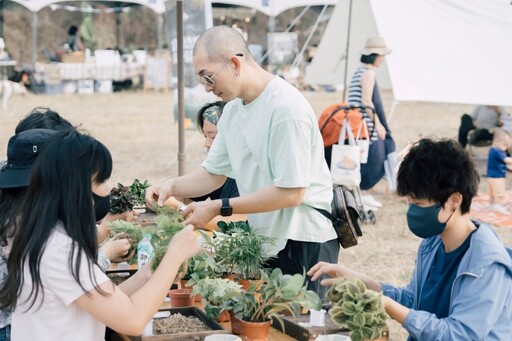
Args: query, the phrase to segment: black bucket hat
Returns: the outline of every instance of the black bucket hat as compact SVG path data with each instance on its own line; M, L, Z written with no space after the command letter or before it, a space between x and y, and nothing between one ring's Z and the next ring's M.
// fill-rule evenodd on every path
M41 150L42 146L50 136L56 133L56 131L45 129L33 129L21 132L11 137L8 143L7 152L7 162L0 168L0 188L9 188L24 187L28 186L32 168L35 161Z

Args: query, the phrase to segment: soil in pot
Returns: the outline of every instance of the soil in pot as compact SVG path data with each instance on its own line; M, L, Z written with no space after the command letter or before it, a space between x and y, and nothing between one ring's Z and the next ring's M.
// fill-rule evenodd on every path
M193 306L194 304L194 297L189 296L191 295L192 289L190 288L187 288L183 289L176 289L170 290L168 295L171 300L171 307L175 308L180 307L184 307Z
M252 322L241 320L240 322L243 329L241 334L243 341L267 341L269 336L271 321L259 322Z
M194 333L201 332L210 330L201 320L194 316L184 316L178 313L165 318L154 319L153 324L153 332L155 335L159 334Z

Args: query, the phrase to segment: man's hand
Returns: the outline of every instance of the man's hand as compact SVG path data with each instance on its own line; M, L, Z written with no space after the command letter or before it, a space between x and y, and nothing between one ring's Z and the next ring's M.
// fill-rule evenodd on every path
M146 206L153 209L155 200L159 206L163 206L165 201L172 196L172 179L170 179L158 185L151 186L146 189Z
M182 212L183 216L186 217L185 221L182 223L186 225L190 224L197 228L201 228L212 219L216 216L220 214L221 200L210 200L212 201L193 202L187 205L185 209Z
M386 130L384 126L379 122L376 122L375 125L375 129L377 130L377 134L378 136L381 140L385 140L386 136Z

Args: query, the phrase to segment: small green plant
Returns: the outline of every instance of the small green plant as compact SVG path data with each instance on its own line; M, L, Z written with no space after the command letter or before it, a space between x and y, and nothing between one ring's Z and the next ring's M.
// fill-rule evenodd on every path
M131 211L133 210L134 204L138 200L136 196L132 193L130 191L129 187L125 186L118 182L117 187L112 187L110 194L110 207L109 212L114 214Z
M133 223L121 220L117 220L112 222L109 224L111 237L122 233L130 242L130 252L137 249L138 242L142 239L143 235L143 231L141 226L137 224L133 224ZM137 256L135 251L134 254L127 262L130 264L134 264L137 263Z
M385 311L381 298L382 294L371 290L367 290L365 285L361 280L353 278L349 279L345 278L336 282L327 292L327 297L333 304L332 308L329 310L329 314L334 322L341 327L346 327L351 330L351 339L355 341L360 341L364 339L374 340L380 336L381 329L385 327L389 317Z
M226 306L222 307L222 303L236 296L240 296L242 291L241 286L234 282L227 279L215 278L207 278L200 279L193 288L192 295L199 294L206 300L205 311L210 318L214 318L219 316Z
M255 283L246 291L242 291L241 295L232 297L230 300L225 300L221 305L221 309L226 310L233 310L237 318L254 322L260 322L275 318L284 329L281 313L288 312L295 316L299 315L301 307L321 310L321 301L318 295L314 291L307 290L306 279L305 274L284 275L280 269L276 267L269 276L262 270L261 275L263 282L259 288Z
M196 284L201 280L207 278L213 278L218 277L219 273L219 269L217 264L214 258L203 251L193 256L189 259L187 268L182 279L187 281L186 286L192 286Z
M223 234L231 235L233 231L239 230L240 229L248 232L250 229L249 224L245 221L234 221L230 222L220 221L216 223L219 228L220 232L225 233Z
M230 273L238 273L240 278L247 279L260 279L260 275L266 261L272 257L266 253L265 246L274 244L274 239L259 233L253 230L244 222L236 222L226 230L227 234L219 232L214 232L214 239L204 234L205 244L210 247L215 259L220 267L220 272Z
M129 190L133 195L136 200L132 203L136 206L145 206L145 197L146 189L151 186L150 185L147 180L144 180L144 182L140 182L140 180L136 178L133 182L129 187Z
M158 247L155 251L155 252L151 262L151 267L153 271L157 269L157 268L167 251L168 247L167 245L165 245Z

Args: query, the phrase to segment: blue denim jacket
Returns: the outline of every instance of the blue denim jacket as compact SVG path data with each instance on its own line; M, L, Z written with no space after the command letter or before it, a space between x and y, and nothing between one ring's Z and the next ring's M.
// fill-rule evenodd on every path
M402 325L410 335L409 339L418 340L512 340L512 260L502 243L492 229L485 224L474 221L478 229L473 235L469 248L461 261L451 291L449 317L438 319L435 314L418 310L420 294L436 251L442 241L439 235L423 240L418 251L415 268L410 282L405 288L396 288L389 284L381 283L384 294L410 309Z

